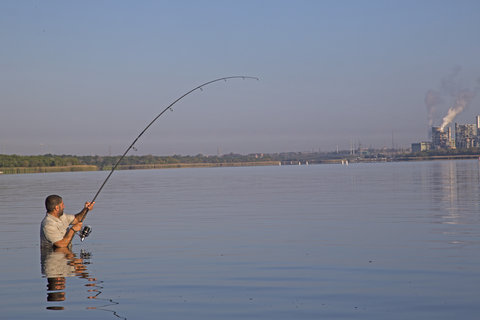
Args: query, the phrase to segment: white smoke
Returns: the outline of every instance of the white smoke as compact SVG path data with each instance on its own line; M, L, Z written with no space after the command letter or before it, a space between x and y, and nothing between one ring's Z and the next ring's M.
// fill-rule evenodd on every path
M474 97L476 93L470 90L466 89L458 93L455 99L454 105L451 107L449 109L446 116L443 119L442 125L440 126L440 130L444 131L443 130L447 125L451 123L458 114L465 110Z
M428 90L425 96L424 102L427 109L428 127L432 127L437 116L437 110L438 106L444 102L444 98L448 96L450 97L454 97L458 90L458 82L456 78L459 74L461 70L461 66L455 66L450 74L443 78L441 80L439 88L435 90L433 89ZM429 129L429 135L431 132Z
M444 98L453 99L453 105L448 110L447 114L443 117L441 127L440 125L440 130L442 130L454 120L456 116L466 109L477 93L479 91L480 79L479 80L477 86L474 90L468 89L462 89L458 77L461 71L460 65L453 68L452 72L442 79L438 90L431 89L427 91L425 98L425 104L427 109L428 123L429 127L432 127L434 123L436 115L437 107L444 102Z

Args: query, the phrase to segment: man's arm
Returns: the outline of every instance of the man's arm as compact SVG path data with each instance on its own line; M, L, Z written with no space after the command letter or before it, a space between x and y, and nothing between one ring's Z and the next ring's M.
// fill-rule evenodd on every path
M88 211L92 210L95 202L89 203L91 202L86 202L84 208L80 213L76 214L74 219L71 224L72 226L67 232L62 240L60 240L54 243L54 246L57 247L61 248L66 247L70 244L76 232L80 231L82 227L82 222L81 222Z
M86 202L84 207L82 210L82 211L75 215L75 218L72 223L74 225L80 222L81 221L83 221L84 217L87 213L88 211L92 210L95 202Z
M54 243L54 246L58 248L63 248L68 246L71 242L76 232L80 231L82 227L82 222L80 222L75 224L67 231L67 232L62 240L60 240Z

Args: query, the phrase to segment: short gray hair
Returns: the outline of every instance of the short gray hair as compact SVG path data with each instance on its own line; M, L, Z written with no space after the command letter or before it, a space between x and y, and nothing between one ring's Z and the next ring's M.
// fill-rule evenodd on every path
M46 198L45 203L46 208L47 212L51 212L54 211L56 206L61 204L63 200L62 197L61 197L57 195L51 195Z

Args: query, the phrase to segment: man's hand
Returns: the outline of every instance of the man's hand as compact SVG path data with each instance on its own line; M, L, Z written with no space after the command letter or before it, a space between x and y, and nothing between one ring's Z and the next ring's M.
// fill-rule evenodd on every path
M81 222L77 222L76 224L75 222L67 232L63 239L58 241L54 243L54 246L57 248L63 248L69 246L76 232L78 232L81 230L83 223ZM74 232L75 233L71 233L70 230L73 230Z
M84 220L85 216L87 213L87 212L92 210L94 206L95 202L85 202L84 208L83 208L81 212L75 215L75 218L73 222L71 223L74 225Z
M89 210L89 211L93 210L93 209L95 202L86 202L84 208Z

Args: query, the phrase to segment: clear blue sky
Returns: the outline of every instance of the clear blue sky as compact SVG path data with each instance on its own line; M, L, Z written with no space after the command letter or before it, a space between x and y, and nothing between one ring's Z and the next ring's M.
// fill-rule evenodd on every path
M447 80L458 89L476 90L480 73L480 1L358 1L132 1L4 1L0 1L0 153L17 154L120 154L162 109L185 92L202 83L220 77L234 75L258 76L260 81L236 80L212 85L191 95L178 104L174 112L160 118L138 143L136 154L198 154L271 152L349 149L352 143L368 147L390 147L394 145L408 147L410 143L428 139L428 117L425 101L427 90L435 90L439 95L434 122L437 126L456 98L441 85ZM480 113L480 99L477 94L455 121L462 123L474 123L474 117Z

